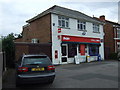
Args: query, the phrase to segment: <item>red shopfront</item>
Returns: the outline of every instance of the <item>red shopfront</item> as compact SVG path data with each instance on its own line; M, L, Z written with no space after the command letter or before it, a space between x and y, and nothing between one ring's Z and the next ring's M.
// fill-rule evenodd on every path
M72 36L66 35L62 35L61 38L62 43L61 46L62 50L61 48L62 56L62 60L63 62L67 62L67 58L73 58L77 55L79 54L80 56L84 56L88 55L93 56L98 56L99 54L99 48L101 44L99 43L101 43L100 40L101 42L100 38L94 38L84 37Z

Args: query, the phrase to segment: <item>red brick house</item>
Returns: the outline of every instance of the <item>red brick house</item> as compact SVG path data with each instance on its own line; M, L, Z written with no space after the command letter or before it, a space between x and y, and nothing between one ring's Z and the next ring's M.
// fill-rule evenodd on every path
M107 20L105 20L105 16L103 15L99 17L100 18L93 17L99 20L104 22L105 23L104 26L104 34L105 32L104 39L104 47L105 59L110 59L110 55L113 53L117 53L118 49L120 46L120 24L118 23Z

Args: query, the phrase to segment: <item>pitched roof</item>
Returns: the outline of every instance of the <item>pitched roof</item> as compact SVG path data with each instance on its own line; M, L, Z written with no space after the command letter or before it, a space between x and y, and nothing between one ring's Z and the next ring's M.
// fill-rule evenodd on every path
M111 23L111 24L120 26L120 24L119 23L107 20L103 21L96 17L92 17L95 19L105 23Z
M62 7L55 5L54 6L41 13L34 17L26 21L27 22L29 23L47 14L51 13L59 15L67 16L72 18L84 20L89 22L100 23L98 24L102 24L104 23L91 17L78 11L69 9L67 8Z

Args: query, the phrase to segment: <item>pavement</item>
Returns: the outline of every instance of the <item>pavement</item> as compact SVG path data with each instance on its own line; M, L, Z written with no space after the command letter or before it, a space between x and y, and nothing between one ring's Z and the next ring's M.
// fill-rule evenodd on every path
M108 61L104 61L94 62L86 63L82 63L78 65L74 64L61 65L55 66L56 68L56 77L52 85L43 84L31 85L26 85L18 89L20 90L24 88L28 88L38 90L41 88L112 88L116 89L120 86L119 85L120 78L118 74L118 70L119 64L120 62L114 60L110 61L112 60ZM15 70L10 68L6 78L4 79L3 84L3 89L14 88L16 88L15 83Z

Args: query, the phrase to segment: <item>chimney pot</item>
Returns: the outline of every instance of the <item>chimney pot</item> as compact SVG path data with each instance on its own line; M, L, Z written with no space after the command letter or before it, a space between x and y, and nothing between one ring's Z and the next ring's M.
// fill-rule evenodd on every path
M105 15L103 15L98 18L102 21L105 21Z

